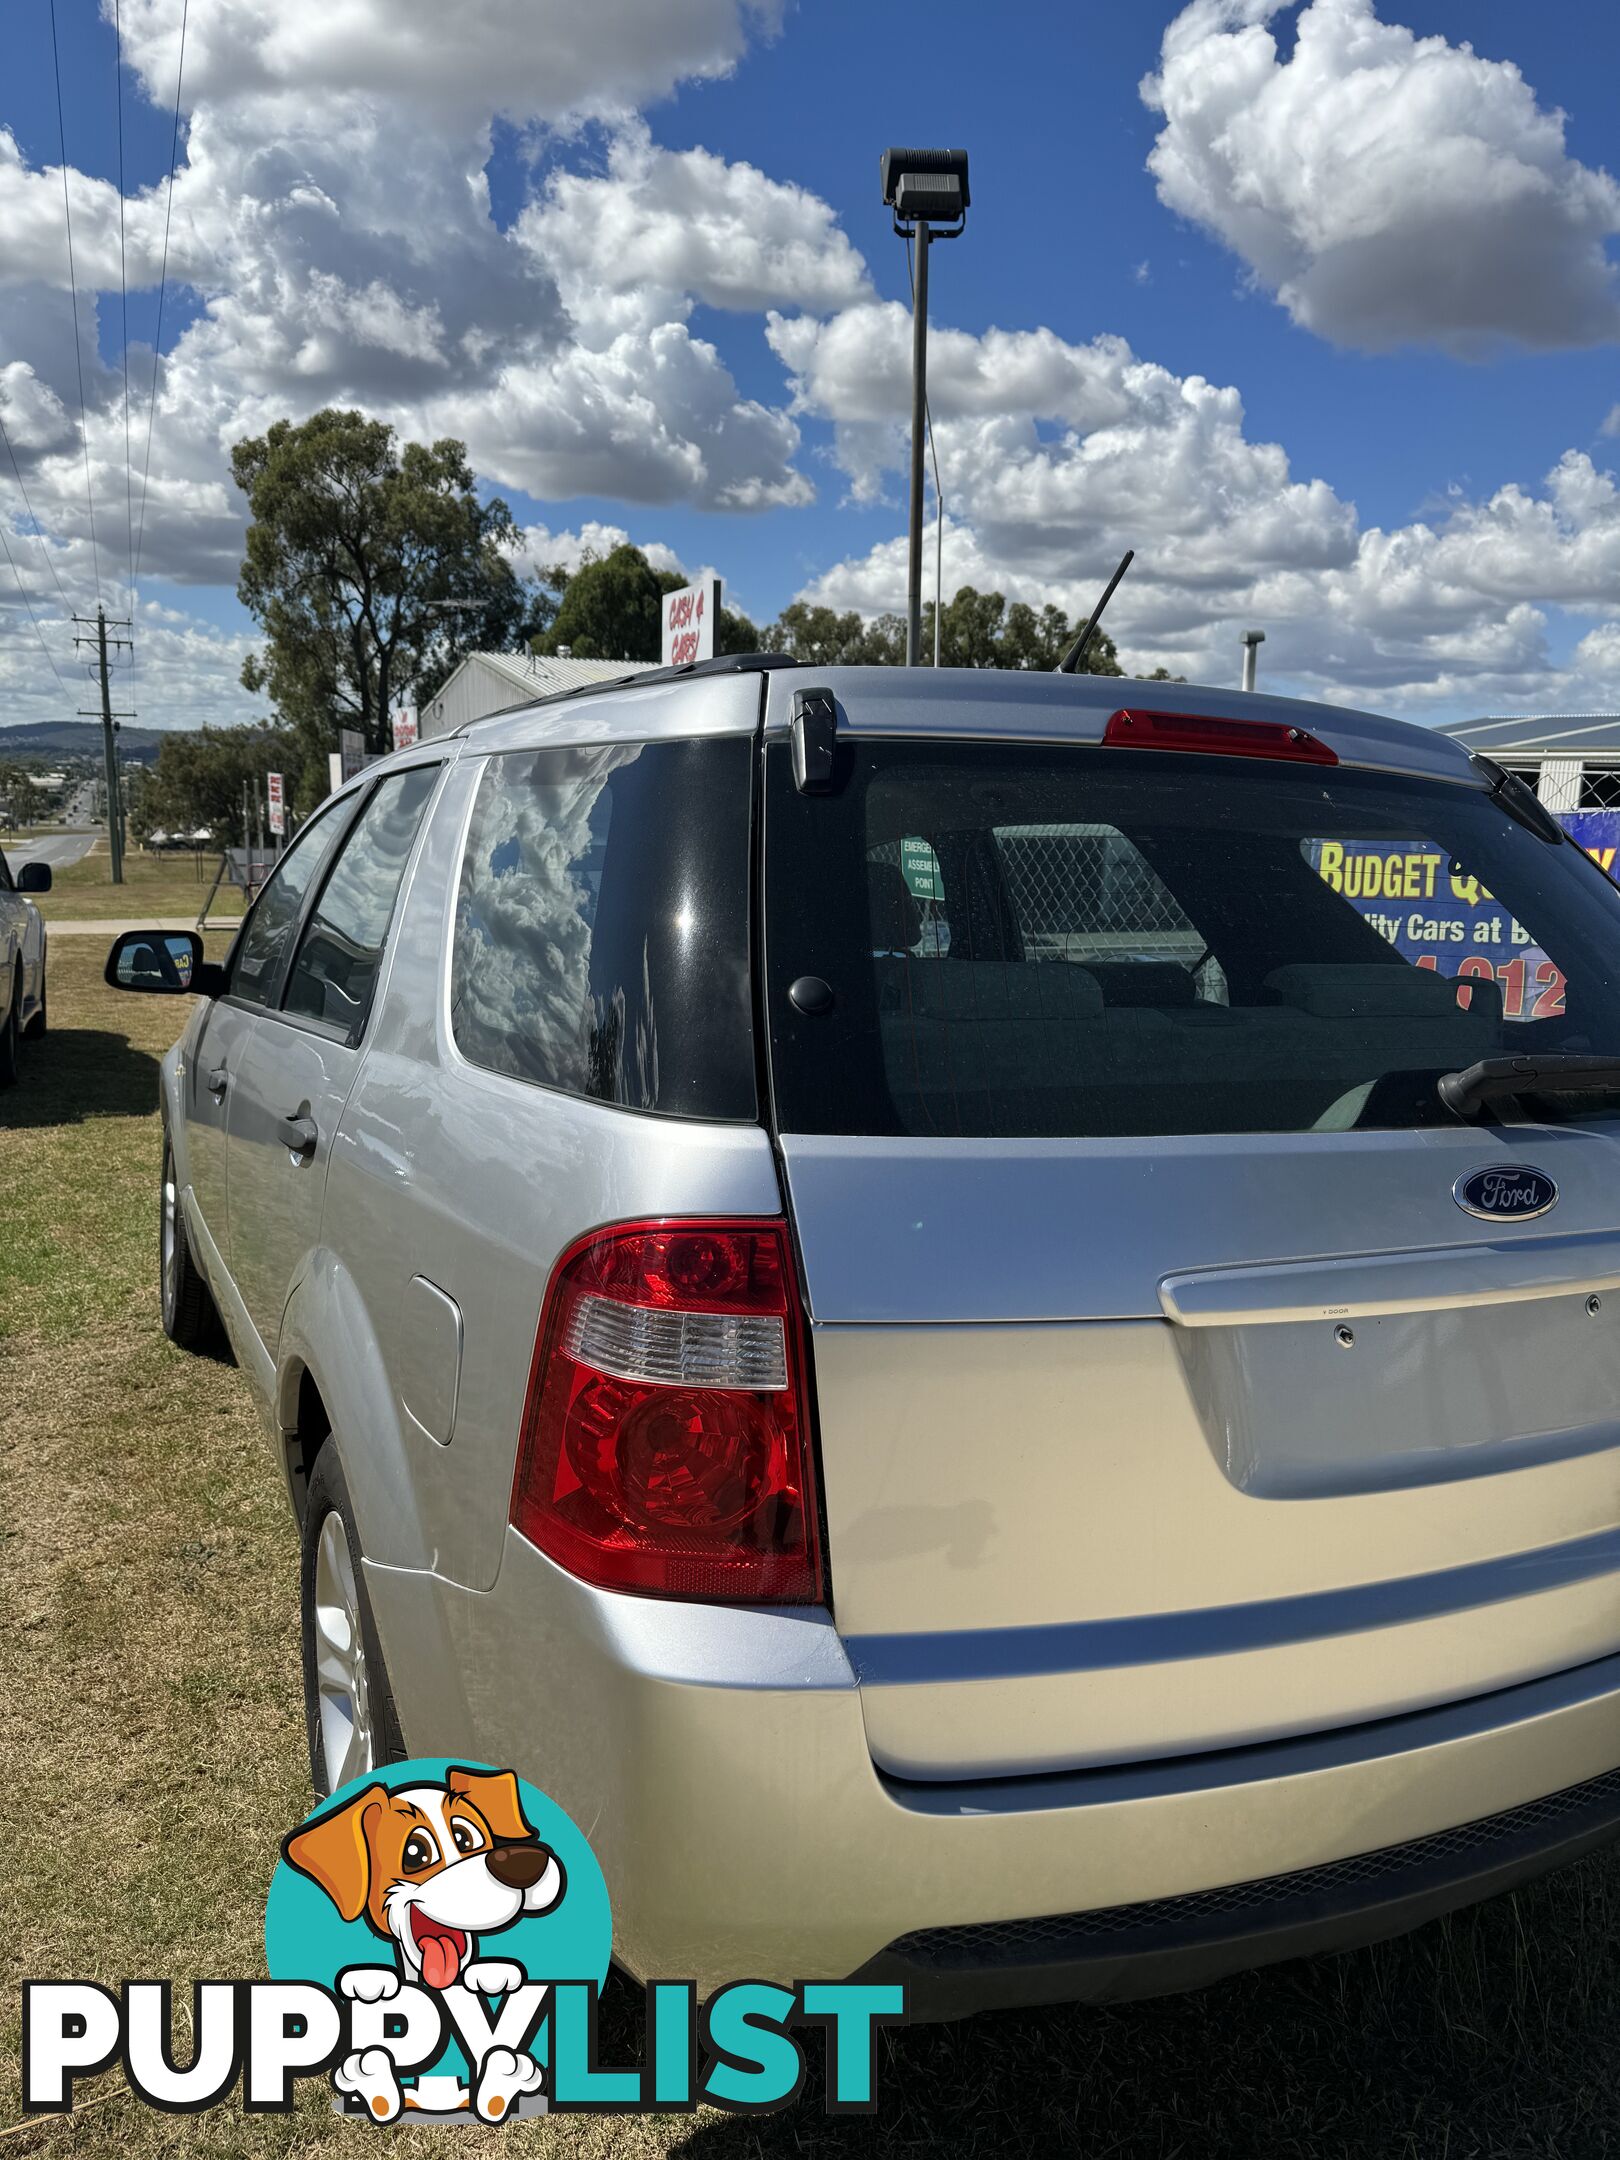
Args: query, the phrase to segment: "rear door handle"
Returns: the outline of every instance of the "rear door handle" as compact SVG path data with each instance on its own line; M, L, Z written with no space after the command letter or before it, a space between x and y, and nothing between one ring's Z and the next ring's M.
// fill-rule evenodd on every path
M228 1083L228 1072L226 1067L220 1066L209 1071L206 1083L208 1090L217 1100L223 1097Z
M318 1129L314 1120L305 1114L294 1117L280 1119L277 1126L278 1136L296 1162L308 1160L314 1153L318 1138Z

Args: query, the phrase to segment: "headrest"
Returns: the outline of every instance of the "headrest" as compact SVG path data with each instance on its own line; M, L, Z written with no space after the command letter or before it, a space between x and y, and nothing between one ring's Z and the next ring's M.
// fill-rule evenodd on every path
M1311 1016L1329 1018L1447 1018L1458 1014L1456 979L1393 960L1387 964L1373 963L1334 965L1292 964L1268 973L1264 984L1284 1002ZM1487 1002L1483 998L1474 1001L1480 1008Z
M876 953L911 951L921 936L921 916L919 907L898 867L890 863L875 862L868 865L869 912L871 949Z

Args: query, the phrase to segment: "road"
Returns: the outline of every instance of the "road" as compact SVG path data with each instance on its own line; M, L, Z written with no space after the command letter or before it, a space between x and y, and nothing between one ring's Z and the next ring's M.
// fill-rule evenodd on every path
M98 836L94 830L68 832L9 843L5 850L7 860L14 872L28 862L47 863L53 870L67 868L84 857Z

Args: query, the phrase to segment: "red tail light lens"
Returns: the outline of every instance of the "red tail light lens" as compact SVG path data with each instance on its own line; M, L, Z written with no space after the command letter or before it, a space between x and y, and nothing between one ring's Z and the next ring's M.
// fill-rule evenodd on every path
M1339 760L1332 748L1305 730L1284 722L1249 720L1131 709L1116 711L1105 726L1103 741L1106 746L1152 749L1292 761L1321 766L1336 766Z
M603 1587L703 1600L819 1603L822 1592L809 1434L803 1314L785 1225L758 1221L680 1221L622 1225L594 1233L561 1256L548 1286L524 1416L511 1508L513 1525L560 1566Z

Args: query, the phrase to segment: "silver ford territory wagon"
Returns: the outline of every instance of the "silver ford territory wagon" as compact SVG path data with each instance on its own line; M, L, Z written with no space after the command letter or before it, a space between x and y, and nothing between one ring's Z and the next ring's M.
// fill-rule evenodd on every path
M325 1791L406 1750L510 1764L556 1797L589 1834L613 1892L617 1959L639 1977L903 1978L912 2015L1171 1990L1287 1955L1382 1937L1592 1849L1620 1826L1620 895L1518 781L1435 734L1345 709L1061 674L814 669L745 657L536 703L377 763L322 806L284 855L221 967L190 937L120 938L109 981L200 996L163 1069L162 1316L186 1345L221 1321L264 1412L302 1527L303 1660L314 1780Z

